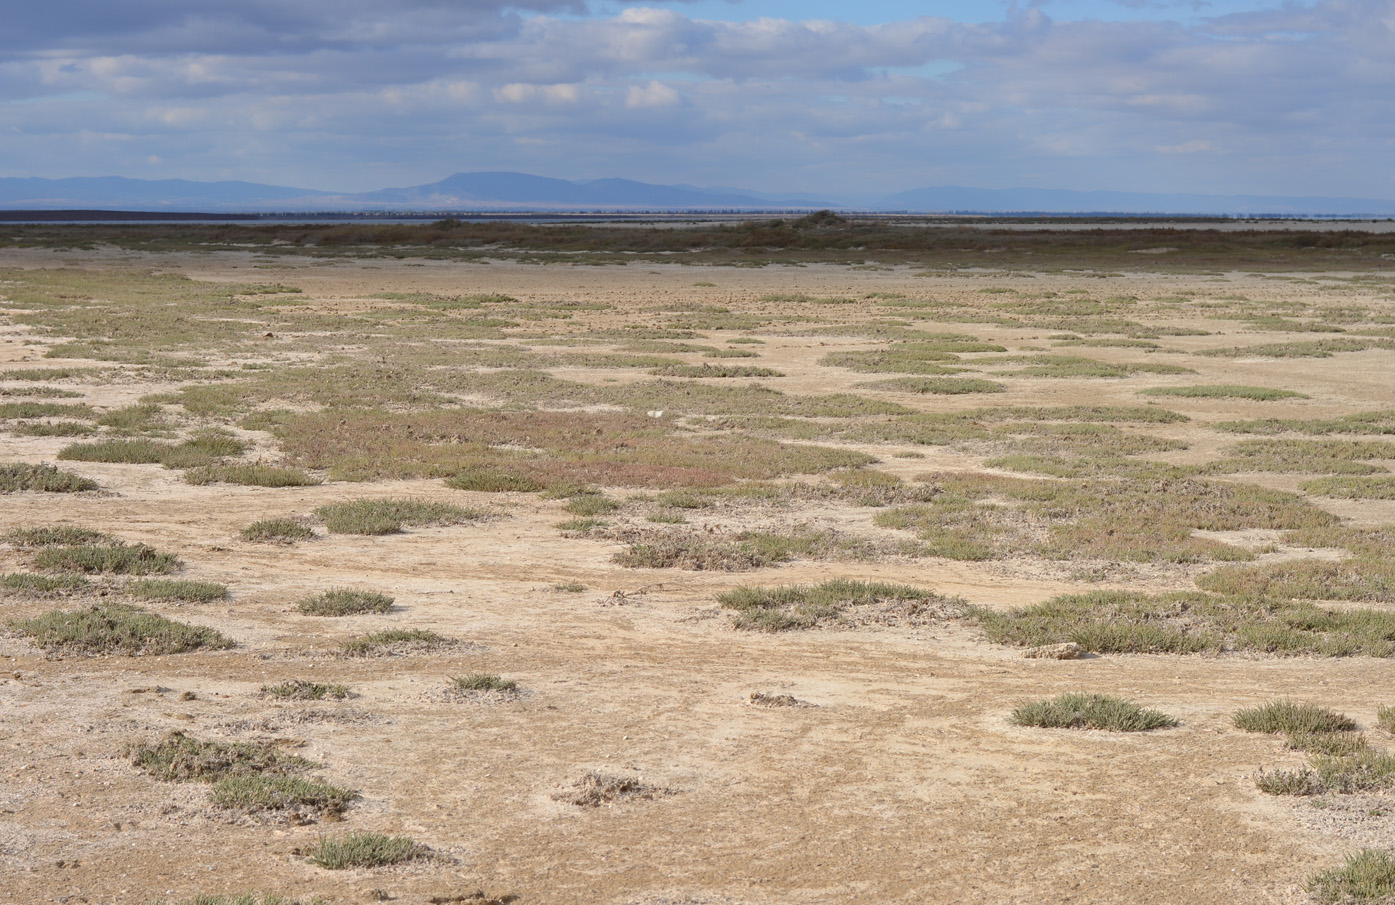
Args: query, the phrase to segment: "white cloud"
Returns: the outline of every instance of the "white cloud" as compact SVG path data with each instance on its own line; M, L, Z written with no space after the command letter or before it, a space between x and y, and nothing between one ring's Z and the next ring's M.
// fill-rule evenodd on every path
M647 86L632 85L628 88L626 106L630 108L650 108L675 106L681 103L681 98L678 92L671 87L656 80L651 80Z
M255 0L216 9L190 0L135 0L121 5L61 1L18 8L0 39L0 101L9 131L0 138L0 157L14 176L118 171L160 156L172 173L198 179L205 172L347 190L436 179L457 169L524 169L565 177L627 176L674 182L742 184L767 188L888 192L938 181L992 186L1044 181L1065 187L1395 194L1389 157L1395 138L1389 95L1395 76L1395 0L1320 0L1180 24L1159 19L1053 22L1049 6L1028 6L996 23L968 24L928 17L870 26L831 21L704 21L675 10L631 6L612 16L552 15L582 10L569 0L536 0L521 14L500 0L413 0L394 5L355 0ZM83 142L72 141L76 122L88 128Z

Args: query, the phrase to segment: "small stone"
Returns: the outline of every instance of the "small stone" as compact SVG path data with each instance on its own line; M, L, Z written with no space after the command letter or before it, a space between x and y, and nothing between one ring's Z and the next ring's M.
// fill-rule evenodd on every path
M1085 651L1073 641L1030 648L1022 653L1023 658L1038 659L1073 660L1080 658Z

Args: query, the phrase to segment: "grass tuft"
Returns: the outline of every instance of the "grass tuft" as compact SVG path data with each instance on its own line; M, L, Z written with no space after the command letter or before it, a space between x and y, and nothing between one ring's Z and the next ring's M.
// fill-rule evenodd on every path
M21 463L0 465L0 493L10 493L27 491L48 492L83 492L97 489L98 485L95 481L67 472L59 470L56 466Z
M89 544L100 544L117 542L115 538L103 532L75 526L50 526L48 527L16 528L11 530L4 535L4 541L17 547L30 549L57 546L71 546Z
M1097 694L1065 693L1053 699L1023 703L1014 708L1009 720L1016 725L1052 728L1095 729L1124 732L1148 731L1177 726L1179 721L1159 711L1144 709L1127 700Z
M90 582L85 576L72 574L43 575L31 573L8 573L0 576L0 589L12 591L27 592L33 594L52 594L82 590L90 587Z
M391 610L394 600L391 596L376 592L348 589L331 589L320 594L301 601L296 606L300 613L307 615L335 617L369 613L384 614Z
M1333 710L1308 703L1299 703L1289 700L1279 700L1257 707L1243 709L1234 715L1234 725L1244 731L1274 734L1304 734L1348 732L1358 729L1356 723L1348 717Z
M254 464L234 464L230 465L211 465L192 468L185 473L184 481L197 487L217 483L278 488L287 487L313 486L322 483L321 479L295 467L273 466Z
M287 544L315 537L313 529L299 519L293 518L262 519L244 528L240 533L242 539L253 542Z
M379 535L400 532L404 526L442 526L459 524L487 517L488 513L484 510L422 500L401 499L363 500L325 505L315 510L315 514L323 519L330 532L367 535Z
M387 655L434 650L448 646L453 643L450 639L429 630L411 629L395 629L370 634L344 642L340 647L347 656L370 656Z
M160 780L172 782L214 782L232 776L269 773L284 774L308 769L314 765L302 758L282 753L273 742L222 742L196 739L176 730L158 742L134 744L126 751L133 765Z
M451 680L450 690L457 693L499 693L513 695L518 693L519 689L516 681L504 679L498 675L480 673L457 677Z
M129 574L134 575L167 574L176 570L181 565L176 555L160 552L145 544L131 545L118 541L113 543L45 547L38 552L34 560L36 566L49 571L78 572L89 574Z
M127 584L125 590L134 596L151 599L203 602L226 599L228 595L228 588L221 584L181 579L144 579Z
M273 685L263 685L259 691L263 696L286 700L321 700L325 699L342 700L348 697L350 692L347 686L341 684L319 683L296 679Z
M1334 905L1357 905L1387 903L1395 899L1395 854L1382 850L1366 849L1349 856L1343 865L1315 874L1307 880L1306 889L1318 902Z
M174 654L203 649L218 650L232 647L234 642L210 628L178 623L133 607L116 604L96 604L86 609L75 611L53 611L35 618L10 621L10 627L31 637L45 651L93 655L116 654L129 656Z
M412 860L429 857L432 852L429 848L406 837L393 837L378 833L364 832L355 832L339 839L323 837L309 855L311 862L326 869L335 870L357 867L369 868L390 865Z
M303 817L310 815L341 814L359 795L355 791L316 780L295 776L250 773L224 777L216 782L210 791L210 800L215 806L252 813L263 812L291 812Z
M854 608L875 608L881 610L880 617L868 620L914 624L942 619L947 611L963 603L926 590L904 585L836 579L816 585L767 588L739 587L720 594L717 599L722 607L736 611L733 626L743 629L768 632L811 628L819 624L845 621L845 613Z
M543 489L543 485L529 476L513 474L499 469L489 468L476 468L467 470L445 480L446 486L457 490L494 493L499 492L535 492Z

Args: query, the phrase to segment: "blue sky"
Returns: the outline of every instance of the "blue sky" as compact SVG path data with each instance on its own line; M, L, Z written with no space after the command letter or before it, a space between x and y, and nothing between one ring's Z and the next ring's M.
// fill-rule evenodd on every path
M141 178L238 179L346 191L432 182L458 171L506 169L574 179L611 177L865 199L917 187L947 185L1395 198L1395 0L861 0L703 0L655 2L613 0L241 0L233 5L190 0L53 0L10 8L0 32L0 176L122 175Z

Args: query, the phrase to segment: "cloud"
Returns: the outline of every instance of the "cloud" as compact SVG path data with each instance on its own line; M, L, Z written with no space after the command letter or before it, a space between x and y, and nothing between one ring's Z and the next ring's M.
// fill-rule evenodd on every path
M997 22L970 24L932 16L873 25L764 18L714 22L636 3L604 16L570 0L422 0L390 4L360 0L258 0L215 7L186 0L135 0L121 4L61 0L17 7L0 36L0 100L9 129L0 136L0 156L16 176L149 171L156 156L173 176L243 178L348 190L436 179L460 169L520 169L573 178L607 176L873 194L940 182L1001 186L1032 183L1077 188L1395 195L1395 126L1387 94L1395 79L1395 0L1322 0L1174 22L1168 10L1194 8L1194 2L1126 2L1141 12L1125 21L1054 21L1051 4L1020 4Z

